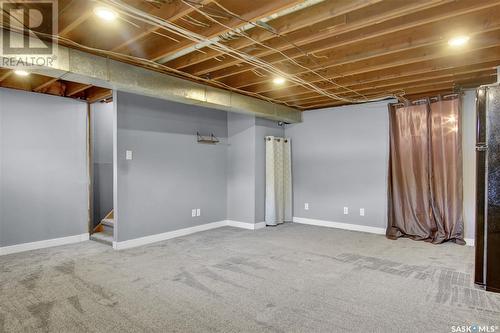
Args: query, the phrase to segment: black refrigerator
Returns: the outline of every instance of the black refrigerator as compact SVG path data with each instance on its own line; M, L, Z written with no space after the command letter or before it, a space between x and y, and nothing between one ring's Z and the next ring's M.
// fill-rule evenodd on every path
M475 283L489 291L500 292L500 85L482 86L477 91L476 108L477 116L476 139L476 230L475 248L476 250Z

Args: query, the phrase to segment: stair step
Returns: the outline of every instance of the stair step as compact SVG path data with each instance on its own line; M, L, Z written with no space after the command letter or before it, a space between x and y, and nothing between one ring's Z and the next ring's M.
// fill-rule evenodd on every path
M100 242L104 244L111 245L113 244L113 234L112 230L110 231L106 230L102 232L93 233L90 237L92 240Z
M103 219L101 222L103 225L113 228L114 226L114 219Z

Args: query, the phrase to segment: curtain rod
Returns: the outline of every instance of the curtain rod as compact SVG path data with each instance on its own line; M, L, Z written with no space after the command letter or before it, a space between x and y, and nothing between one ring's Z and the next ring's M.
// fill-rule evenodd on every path
M285 138L276 137L273 139L279 142L283 139L286 144L288 142L288 140L289 139ZM266 137L265 136L264 141L270 141L273 140L269 137Z
M458 93L454 93L442 95L428 97L419 99L405 103L403 102L390 104L395 107L399 107L413 105L424 104L428 102L429 100L432 104L432 102L436 102L440 100L447 100L455 98L457 98L463 93L461 92Z

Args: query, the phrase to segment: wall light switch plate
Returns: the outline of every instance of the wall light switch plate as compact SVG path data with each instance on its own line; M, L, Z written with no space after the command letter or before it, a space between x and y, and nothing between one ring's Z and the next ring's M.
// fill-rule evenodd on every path
M126 150L126 160L132 160L133 158L133 152L130 150Z
M348 213L348 207L344 207L344 215L348 215L349 211Z
M360 208L360 216L365 216L365 209L364 208Z
M304 208L305 210L309 210L309 204L308 203L304 203Z
M192 217L196 217L197 210L196 209L192 209Z
M201 209L198 208L196 211L196 216L201 216Z

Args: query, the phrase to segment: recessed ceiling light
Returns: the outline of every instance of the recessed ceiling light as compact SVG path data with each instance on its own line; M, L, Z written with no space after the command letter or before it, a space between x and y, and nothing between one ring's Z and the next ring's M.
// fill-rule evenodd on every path
M29 74L29 72L22 70L16 70L13 72L17 75L22 76L28 76Z
M273 79L273 83L276 84L281 84L285 83L285 79L281 77L277 77Z
M102 19L106 21L111 21L115 20L118 16L118 14L114 11L111 9L107 7L95 7L94 10L95 15Z
M452 38L448 40L448 44L453 47L457 47L465 45L469 40L471 38L468 36L462 35L464 36L457 36Z

